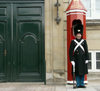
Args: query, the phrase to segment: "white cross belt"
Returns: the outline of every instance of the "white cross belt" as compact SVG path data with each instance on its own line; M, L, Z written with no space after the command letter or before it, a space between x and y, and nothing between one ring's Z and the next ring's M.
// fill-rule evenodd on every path
M82 45L81 45L84 40L82 39L79 43L75 38L74 42L77 43L77 44L74 49L74 53L79 46L80 46L83 51L85 51Z

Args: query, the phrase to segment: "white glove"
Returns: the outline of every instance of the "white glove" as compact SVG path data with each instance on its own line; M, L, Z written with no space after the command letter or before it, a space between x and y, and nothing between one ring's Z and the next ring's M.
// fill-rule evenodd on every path
M88 60L86 60L85 63L86 65L88 62Z
M72 65L75 66L75 62L73 61L71 61Z

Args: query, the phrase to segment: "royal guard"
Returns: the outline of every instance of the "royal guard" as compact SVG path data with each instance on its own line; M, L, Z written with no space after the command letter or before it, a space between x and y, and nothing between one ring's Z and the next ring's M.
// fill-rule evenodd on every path
M76 38L72 40L70 45L69 54L70 60L72 64L73 67L75 67L75 71L76 85L77 88L86 88L85 84L84 83L84 78L85 74L88 74L88 70L87 66L89 58L88 49L87 43L85 39L82 38L83 34L83 29L84 31L83 26L82 24L75 24L73 27L73 33L75 37Z

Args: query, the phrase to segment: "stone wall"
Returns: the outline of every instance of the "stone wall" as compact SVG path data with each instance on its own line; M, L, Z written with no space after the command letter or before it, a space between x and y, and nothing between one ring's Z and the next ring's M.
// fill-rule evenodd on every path
M88 46L89 50L93 50L91 51L95 50L93 51L99 50L100 52L100 20L87 20L87 28L86 26L87 34L87 38Z
M65 11L68 5L69 1L70 0L59 0L59 2L61 5L59 8L59 15L61 19L61 21L59 25L58 26L55 20L55 19L57 16L57 8L53 5L58 1L56 0L45 0L45 51L46 67L46 75L47 83L51 82L56 83L54 82L61 84L59 83L64 83L66 82L67 74L67 53L66 55L67 50L66 48L67 44L66 37L67 39L66 26L66 15Z

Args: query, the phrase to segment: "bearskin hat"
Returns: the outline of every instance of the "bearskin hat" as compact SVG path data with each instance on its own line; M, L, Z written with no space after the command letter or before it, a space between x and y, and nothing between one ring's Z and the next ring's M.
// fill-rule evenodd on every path
M82 36L83 34L83 25L81 24L76 24L74 27L74 32L73 30L75 37L79 32Z

